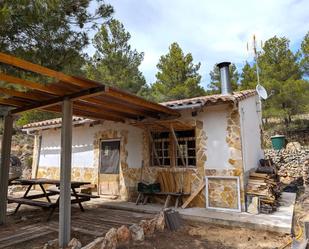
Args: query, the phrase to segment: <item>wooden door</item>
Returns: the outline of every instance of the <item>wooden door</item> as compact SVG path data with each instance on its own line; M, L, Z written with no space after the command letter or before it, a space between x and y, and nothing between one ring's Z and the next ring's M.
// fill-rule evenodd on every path
M99 179L99 193L103 195L119 195L119 177L120 155L120 141L114 140L112 141L102 141L101 144L100 156Z

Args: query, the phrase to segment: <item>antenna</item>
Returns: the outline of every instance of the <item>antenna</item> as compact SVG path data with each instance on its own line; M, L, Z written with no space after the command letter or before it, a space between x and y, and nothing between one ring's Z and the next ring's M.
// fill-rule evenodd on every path
M268 97L268 95L266 90L260 83L260 79L259 74L260 72L258 62L258 58L259 52L257 50L257 44L256 37L257 36L253 35L253 39L252 48L254 55L254 59L256 63L256 67L257 81L256 90L260 98L264 99L265 101ZM261 42L261 48L262 46L262 40ZM248 48L248 43L247 45L247 50Z

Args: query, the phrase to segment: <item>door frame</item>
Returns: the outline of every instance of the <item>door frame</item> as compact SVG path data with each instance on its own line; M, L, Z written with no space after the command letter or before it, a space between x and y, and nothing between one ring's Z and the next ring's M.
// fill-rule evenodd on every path
M103 138L99 140L99 152L98 169L97 173L98 175L98 194L101 195L100 180L100 170L101 164L100 166L101 160L102 152L101 154L102 147L102 143L105 142L119 142L119 171L118 175L120 175L121 165L121 155L122 157L121 150L121 144L122 146L121 138L117 138L105 139Z

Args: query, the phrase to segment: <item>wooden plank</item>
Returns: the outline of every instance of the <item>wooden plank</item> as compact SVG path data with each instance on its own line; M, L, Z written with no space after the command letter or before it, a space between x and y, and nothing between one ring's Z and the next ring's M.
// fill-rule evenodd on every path
M13 119L12 115L9 114L4 117L4 127L2 139L1 153L0 166L1 164L0 171L0 224L4 224L6 222L7 200L8 187L9 175L10 162L11 148L12 137L13 127Z
M0 80L19 85L30 89L34 89L47 93L57 95L61 95L59 96L66 94L64 90L59 88L54 85L54 83L48 84L46 85L42 83L39 83L26 80L5 74L0 72Z
M181 116L179 115L181 114L177 111L159 104L154 103L146 100L142 98L136 96L132 94L123 92L122 91L115 88L110 87L108 91L105 93L107 96L111 96L117 99L122 99L129 102L145 108L146 109L148 108L153 110L161 112L167 114L177 117Z
M8 98L0 98L0 105L8 106L21 107L28 103L30 104L34 102L28 101L30 102L26 102L14 99Z
M182 154L181 151L180 146L178 142L177 137L173 128L173 126L174 125L170 124L170 128L173 138L175 142L181 158L181 160L183 164L183 166L187 167L185 166L187 166L184 159Z
M82 87L94 87L99 85L89 81L86 81L77 77L67 75L61 72L58 72L48 68L41 66L13 56L4 53L0 53L0 62L29 71L44 75L61 80L68 83Z
M198 188L194 191L184 203L182 206L183 209L187 207L191 202L202 190L203 189L205 188L206 184L204 181L202 181Z
M33 104L32 105L18 108L11 111L12 114L17 114L22 112L31 110L36 109L40 109L44 108L58 104L65 99L73 100L85 97L99 94L105 91L106 90L105 86L98 86L100 87L96 87L88 89L82 90L78 92L71 94L46 100Z
M44 229L43 231L41 230L36 232L32 234L28 234L27 236L20 238L17 237L17 238L10 240L5 243L4 242L0 244L0 248L5 248L11 246L12 246L29 241L30 241L37 238L42 237L54 232L55 231L49 230ZM14 248L13 246L12 248Z

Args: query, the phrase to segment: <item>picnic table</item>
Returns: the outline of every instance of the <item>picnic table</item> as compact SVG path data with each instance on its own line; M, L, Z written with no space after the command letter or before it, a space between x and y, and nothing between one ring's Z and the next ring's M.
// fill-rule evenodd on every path
M15 209L14 214L17 213L21 205L27 205L40 207L46 209L50 209L49 215L47 220L50 220L54 212L59 205L60 192L59 189L60 184L60 180L56 180L40 178L35 179L17 179L11 184L17 185L28 186L23 196L21 197L16 197L8 196L8 203L19 203ZM79 205L81 211L84 212L84 209L82 205L82 202L88 201L92 198L99 198L99 196L88 194L78 192L77 189L84 185L90 184L90 182L71 181L71 194L72 198L70 203ZM29 194L30 191L35 184L39 186L42 192L41 194ZM47 185L52 185L56 186L56 189L46 189L45 186ZM52 196L58 196L57 200L54 202L48 197ZM46 199L46 201L37 199Z

